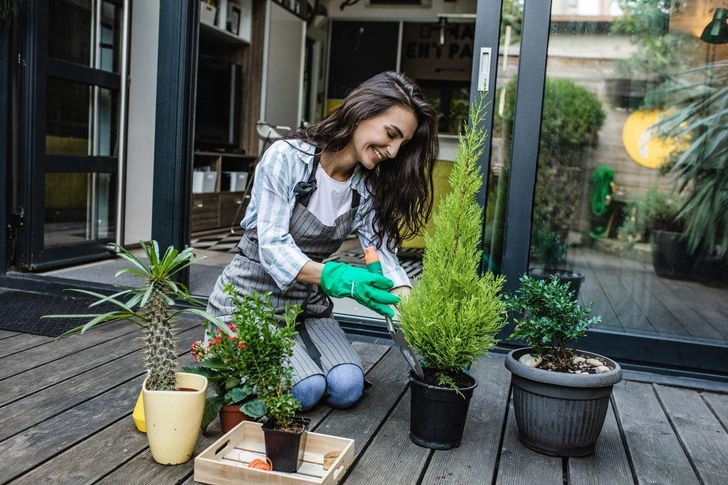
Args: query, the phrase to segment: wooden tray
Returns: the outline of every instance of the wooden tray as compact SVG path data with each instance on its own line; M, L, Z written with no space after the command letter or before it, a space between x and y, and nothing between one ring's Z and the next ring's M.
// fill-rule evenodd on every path
M194 459L194 481L214 485L245 484L279 484L283 485L306 484L321 484L332 485L339 482L353 461L355 454L354 440L316 433L308 432L304 453L304 462L296 473L287 473L254 469L247 466L249 462L256 458L265 459L264 437L261 424L248 421L244 421L223 436ZM341 452L327 471L323 469L324 455L330 452Z

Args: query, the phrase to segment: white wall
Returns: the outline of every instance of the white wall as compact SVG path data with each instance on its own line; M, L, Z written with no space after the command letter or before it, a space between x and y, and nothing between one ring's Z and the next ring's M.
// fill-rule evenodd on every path
M268 5L269 14L267 20L265 57L262 84L261 118L272 125L287 126L294 130L299 124L302 116L303 61L305 50L305 22L269 0Z
M153 174L157 73L160 0L143 0L134 2L132 13L130 63L129 112L128 125L125 229L124 244L133 244L151 238Z

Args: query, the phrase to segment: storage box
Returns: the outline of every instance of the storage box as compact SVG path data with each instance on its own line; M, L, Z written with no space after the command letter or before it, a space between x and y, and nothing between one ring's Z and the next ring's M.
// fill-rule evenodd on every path
M193 180L192 193L205 193L214 192L216 184L217 178L217 172L193 171Z
M221 191L240 192L244 191L247 185L249 173L247 172L223 172L221 182Z
M244 484L280 484L284 485L307 484L321 484L332 485L338 483L343 478L344 474L353 461L355 454L354 440L316 433L308 432L304 453L304 462L296 473L287 473L254 469L246 465L255 458L265 459L264 435L260 424L249 421L244 421L214 443L194 459L194 481L213 485ZM340 452L327 470L323 467L324 455L331 452Z
M200 22L207 25L211 26L215 26L215 19L217 8L214 6L204 2L205 1L200 1Z

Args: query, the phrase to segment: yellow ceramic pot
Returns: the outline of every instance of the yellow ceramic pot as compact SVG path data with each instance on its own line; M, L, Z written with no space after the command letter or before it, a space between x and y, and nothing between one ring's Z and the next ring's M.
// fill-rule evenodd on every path
M203 376L186 373L177 373L177 383L178 391L150 391L146 389L146 379L143 387L143 401L145 422L148 440L153 459L160 464L171 465L184 463L192 457L199 433L204 409L207 385L207 379Z

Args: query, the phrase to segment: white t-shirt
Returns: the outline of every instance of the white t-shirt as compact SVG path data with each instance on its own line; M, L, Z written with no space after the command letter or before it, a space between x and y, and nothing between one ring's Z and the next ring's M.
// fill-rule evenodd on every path
M328 226L333 226L336 218L345 213L351 208L352 194L353 190L350 185L350 179L342 182L332 179L319 164L316 173L317 188L312 194L308 206L308 210L324 224Z

